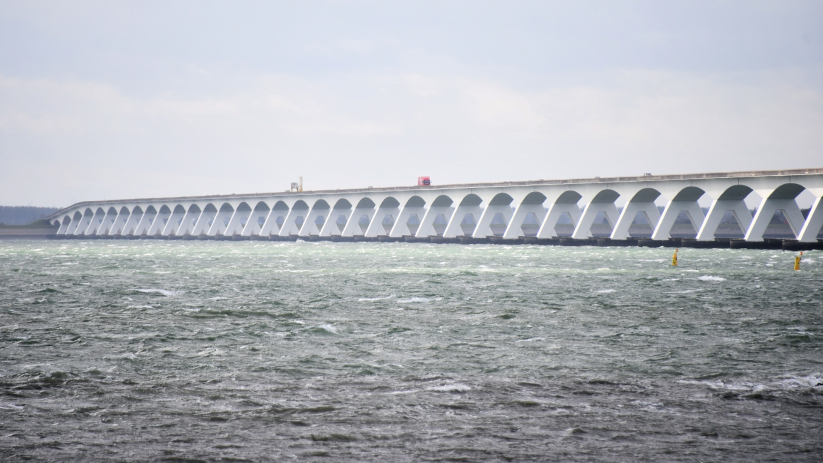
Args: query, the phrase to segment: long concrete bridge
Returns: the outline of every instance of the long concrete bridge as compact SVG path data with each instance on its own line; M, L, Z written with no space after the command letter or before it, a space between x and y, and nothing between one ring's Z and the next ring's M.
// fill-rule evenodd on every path
M535 240L558 237L558 221L567 223L565 236L577 240L589 239L596 218L605 216L614 242L630 239L630 227L639 215L651 226L651 240L668 240L677 217L686 216L694 228L696 241L713 241L722 219L730 210L743 231L745 242L760 242L775 212L782 211L797 241L815 242L823 224L823 168L785 170L642 176L402 187L114 200L79 202L46 218L58 228L57 237L165 237L181 239L296 239L365 240L487 238L514 240L529 235ZM795 199L806 189L816 198L806 219ZM754 192L761 198L753 216L744 200ZM712 203L706 214L697 201L707 196ZM662 214L655 203L664 203Z

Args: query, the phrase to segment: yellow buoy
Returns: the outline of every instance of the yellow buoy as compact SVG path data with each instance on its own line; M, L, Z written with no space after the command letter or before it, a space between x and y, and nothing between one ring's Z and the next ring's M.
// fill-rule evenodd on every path
M800 255L799 255L795 257L794 269L795 271L799 271L800 269L800 264L803 252L800 252Z
M678 264L678 259L677 252L678 254L678 249L676 249L673 255L672 260L672 264L673 266L677 266Z

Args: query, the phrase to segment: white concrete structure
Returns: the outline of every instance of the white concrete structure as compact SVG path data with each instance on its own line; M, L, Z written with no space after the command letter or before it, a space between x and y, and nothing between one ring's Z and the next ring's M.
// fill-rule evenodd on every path
M571 237L578 239L588 238L596 218L601 212L612 227L611 238L619 241L629 237L630 227L640 213L652 227L651 238L659 240L667 239L678 215L684 210L694 226L697 240L713 240L719 224L728 210L735 216L748 241L760 241L776 210L783 212L796 238L801 241L815 241L823 223L823 168L793 170L532 181L477 184L314 191L80 202L47 217L54 224L60 224L58 235L135 236L245 237L262 236L376 236L458 237L474 224L472 237L485 237L494 235L509 239L524 236L523 228L526 218L540 225L535 236L542 238L557 236L555 228L561 216L567 214L574 228ZM795 198L806 189L816 198L806 220L801 213ZM744 201L754 191L761 199L753 218ZM702 198L711 199L711 205L705 218L698 201ZM657 206L662 204L666 206L661 215Z

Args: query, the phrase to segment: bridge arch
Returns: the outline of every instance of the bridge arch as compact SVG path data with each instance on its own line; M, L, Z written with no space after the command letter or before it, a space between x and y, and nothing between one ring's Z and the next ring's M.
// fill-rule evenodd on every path
M408 199L405 205L405 207L421 207L425 206L426 203L424 199L419 196L415 195Z
M438 195L432 202L431 207L447 207L452 205L454 201L450 197L446 195Z
M482 198L477 195L472 193L465 196L460 202L459 206L466 206L475 207L479 206L482 202Z
M636 193L631 199L630 202L654 202L661 194L657 189L651 188L643 188Z
M383 208L395 208L400 206L400 202L395 198L390 196L388 197L387 197L381 202L380 207Z
M239 203L236 209L239 213L240 211L247 212L252 210L252 209L246 201Z
M720 200L742 200L746 198L753 190L753 189L745 185L735 185L726 189L717 199Z
M173 211L173 213L178 214L184 214L186 211L185 207L183 205L179 204L177 205L176 205Z
M786 183L774 189L767 199L780 200L785 200L796 199L806 188L801 185L793 183Z
M367 197L363 197L357 204L356 208L360 209L361 208L374 208L376 205L373 200Z
M555 204L577 204L582 198L581 194L573 190L569 190L564 192L559 196L555 202Z
M672 199L672 201L696 201L702 197L706 193L703 189L693 186L689 186L679 191Z
M312 208L314 209L321 210L325 210L330 209L328 202L322 199L318 199L314 204Z
M263 201L259 201L254 207L254 211L258 212L259 211L269 211L270 207Z
M191 213L198 213L202 212L201 208L196 204L192 204L188 209L188 212Z
M333 208L334 209L350 209L352 208L352 204L346 199L344 198L340 198L335 204Z
M591 201L591 203L599 204L600 203L614 203L620 195L619 193L611 189L604 189L597 193Z
M272 208L272 210L280 211L289 210L288 206L285 202L281 200L282 201L277 201Z
M489 206L499 206L510 205L514 198L506 193L498 193L493 197L489 203Z
M543 193L534 191L528 194L521 202L521 204L528 205L542 205L547 198Z

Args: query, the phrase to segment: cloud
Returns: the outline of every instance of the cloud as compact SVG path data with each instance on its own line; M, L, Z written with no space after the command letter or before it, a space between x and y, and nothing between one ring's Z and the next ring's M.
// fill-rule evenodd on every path
M0 162L0 195L5 203L67 205L70 201L122 197L273 191L284 189L300 174L311 188L326 188L410 184L417 175L432 175L436 183L447 183L648 173L669 173L819 166L823 135L823 97L817 83L821 74L789 70L740 75L633 69L570 77L546 75L540 85L528 86L467 74L410 73L406 72L344 73L313 78L282 74L250 75L243 86L225 85L220 93L135 95L108 84L78 80L0 78Z

